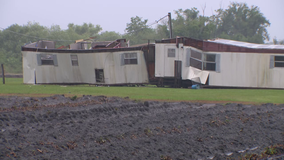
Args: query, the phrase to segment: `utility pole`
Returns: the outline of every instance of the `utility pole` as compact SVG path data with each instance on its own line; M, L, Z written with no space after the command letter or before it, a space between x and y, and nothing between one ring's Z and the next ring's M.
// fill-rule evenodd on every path
M170 38L172 38L172 29L171 16L171 12L169 12L168 15L169 26L170 34Z
M3 84L5 84L5 79L4 68L4 64L1 64L2 72Z

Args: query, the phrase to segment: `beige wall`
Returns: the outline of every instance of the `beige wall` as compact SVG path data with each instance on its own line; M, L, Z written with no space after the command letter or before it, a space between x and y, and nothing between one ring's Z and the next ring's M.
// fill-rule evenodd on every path
M174 64L175 60L179 60L183 61L185 58L184 57L184 51L183 46L181 43L178 48L177 48L176 44L159 44L159 43L155 45L156 52L155 50L156 57L154 58L156 59L155 66L155 76L158 77L174 77ZM175 49L175 57L168 57L168 51L167 53L168 48ZM183 63L185 62L181 62ZM183 66L183 64L181 65ZM181 68L183 69L185 68Z
M270 68L270 55L278 55L280 54L257 53L242 53L240 52L236 53L230 52L204 52L210 54L220 54L220 72L213 71L209 71L209 85L216 86L241 87L249 87L272 88L284 88L284 68ZM175 44L161 44L157 43L156 46L156 53L155 76L160 77L174 76L174 60L182 60L182 79L185 80L189 78L190 68L186 64L187 55L186 57L186 49L189 48L202 52L202 51L195 48L180 45L178 49ZM167 57L167 47L176 47L176 55L175 59ZM172 66L172 70L168 68ZM280 55L283 56L283 54Z
M135 83L148 83L148 75L145 60L142 51L131 51L115 52L93 53L77 53L79 66L72 66L71 61L70 55L74 53L50 53L57 55L58 66L43 65L39 66L37 63L37 54L47 54L49 53L33 52L23 51L23 71L24 83L31 84L35 84L35 73L37 83L85 83L96 84L95 69L104 69L105 84ZM121 65L121 54L128 52L137 52L138 61L138 65Z
M256 53L238 53L225 52L217 54L221 54L221 69L220 73L210 72L209 79L209 85L224 86L249 87L273 88L284 88L284 82L283 80L284 76L284 68L270 68L270 55L278 55L276 54L272 54L262 53L264 54Z

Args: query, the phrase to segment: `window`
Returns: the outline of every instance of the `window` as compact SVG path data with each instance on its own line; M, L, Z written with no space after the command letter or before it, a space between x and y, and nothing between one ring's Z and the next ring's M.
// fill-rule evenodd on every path
M203 70L216 71L216 55L214 54L204 54L203 69Z
M202 60L202 52L194 51L196 50L191 50L191 57L199 60Z
M197 68L201 70L205 70L212 71L220 72L220 55L218 54L209 54L193 50L189 48L186 51L187 55L186 53L187 61L186 66L191 66L195 68Z
M103 69L95 69L96 82L99 83L104 83L104 73Z
M274 61L275 65L274 63L275 67L284 67L284 56L274 56Z
M122 65L123 65L138 64L137 55L137 53L126 53L122 54L122 62L121 60Z
M53 56L51 55L42 55L41 58L41 65L54 65Z
M57 55L47 54L38 54L37 57L38 64L39 66L42 65L49 65L58 66L57 59Z
M279 67L284 67L284 56L280 56L272 55L270 57L270 68Z
M196 52L198 51L191 50L190 62L190 66L197 68L201 70L202 70L202 53L200 52Z
M190 66L197 68L201 70L202 70L202 62L203 61L199 60L193 58L190 58Z
M168 49L168 57L175 57L175 49L169 48Z
M71 55L71 60L72 66L78 66L78 59L77 55Z

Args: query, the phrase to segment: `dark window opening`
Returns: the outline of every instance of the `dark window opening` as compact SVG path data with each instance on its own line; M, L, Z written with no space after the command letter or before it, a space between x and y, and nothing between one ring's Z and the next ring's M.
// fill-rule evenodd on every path
M202 53L198 52L194 50L191 50L191 57L201 60L202 60Z
M208 63L204 62L203 65L203 69L206 70L212 71L216 71L216 63Z
M284 62L275 62L275 67L284 67Z
M203 70L216 71L216 55L214 54L204 54L203 66Z
M284 56L274 56L274 66L277 67L284 67Z
M78 61L76 61L72 60L72 66L78 66Z
M41 65L54 65L54 62L53 55L46 54L42 54L40 58L41 60Z
M41 64L44 65L54 65L54 64L53 60L41 60Z
M37 54L37 62L38 66L46 65L53 66L58 66L57 55L55 54L51 55L53 54Z
M125 59L124 62L126 64L137 64L137 59Z
M72 66L78 66L78 59L77 55L71 55L71 60Z
M96 81L98 83L104 83L104 73L103 69L95 69Z
M193 58L190 58L190 66L197 68L201 70L202 70L202 61L197 60Z
M275 61L283 61L284 63L284 56L275 56Z
M173 49L169 48L168 51L168 57L175 57L175 49Z
M211 62L215 62L215 59L216 55L212 54L205 54L204 57L204 61Z
M216 71L218 72L219 70L218 64L216 63L221 63L217 60L219 56L220 55L212 54L208 54L200 52L193 50L189 50L191 51L189 55L188 53L187 60L188 58L190 60L186 62L190 64L186 66L191 66L201 70Z

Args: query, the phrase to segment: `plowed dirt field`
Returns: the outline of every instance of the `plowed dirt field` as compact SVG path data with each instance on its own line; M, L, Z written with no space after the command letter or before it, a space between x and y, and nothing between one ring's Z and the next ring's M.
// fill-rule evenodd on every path
M78 98L73 98L56 95L57 96L36 98L12 96L6 97L0 97L0 159L76 159L137 160L184 159L219 159L234 158L239 159L247 154L254 153L258 154L264 151L267 146L284 143L284 105L265 104L261 105L237 104L233 103L223 104L208 104L184 102L133 101L126 98L95 96L85 96Z

